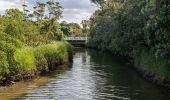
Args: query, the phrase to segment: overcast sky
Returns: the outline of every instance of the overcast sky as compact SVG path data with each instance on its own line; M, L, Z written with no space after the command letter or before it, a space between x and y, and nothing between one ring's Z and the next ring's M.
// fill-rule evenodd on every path
M63 8L64 6L63 18L59 20L62 20L60 21L64 20L68 22L74 22L79 23L84 19L88 19L90 16L97 8L95 5L90 2L90 0L59 0L60 3ZM0 0L0 14L3 14L6 9L13 8L17 8L21 10L22 10L22 0ZM28 7L33 7L35 3L37 0L26 0L28 5L30 6ZM40 1L46 1L44 0L38 0Z

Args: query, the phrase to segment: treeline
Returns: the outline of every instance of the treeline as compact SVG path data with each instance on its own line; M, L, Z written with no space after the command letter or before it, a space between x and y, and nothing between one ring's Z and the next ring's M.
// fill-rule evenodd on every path
M74 22L70 23L66 22L67 21L63 21L60 23L61 29L61 30L64 34L66 36L84 36L89 35L89 21L86 20L82 20L81 25L82 23L82 27L77 23L72 23Z
M62 9L58 2L50 1L47 2L48 10L49 11L45 13L49 16L45 18L43 14L40 13L40 8L46 6L38 2L35 8L34 15L33 13L32 18L32 19L27 15L31 16L31 15L26 13L26 5L23 5L24 10L23 12L17 9L10 9L6 10L5 14L0 16L0 84L13 81L17 81L25 79L30 78L38 74L43 72L47 72L53 69L58 65L68 62L71 60L72 54L72 47L67 42L63 41L62 40L63 34L61 30L60 24L58 23L58 19L59 19L62 13L60 13ZM59 41L57 42L54 41Z
M23 8L24 14L27 20L36 20L40 22L42 21L40 20L44 20L45 21L43 23L49 23L47 22L45 20L50 19L52 18L53 20L51 20L51 25L54 21L55 20L57 20L62 17L62 13L64 8L60 6L59 2L56 2L48 0L47 2L39 1L36 2L36 6L33 7L33 12L30 12L29 8L30 9L28 5L24 4L23 3ZM88 34L89 33L88 28L89 23L88 22L87 20L82 20L82 23L81 23L83 27L79 27L81 26L77 23L67 23L66 21L62 21L59 25L59 23L55 23L57 27L60 27L58 28L54 27L50 27L50 23L49 25L47 24L45 27L49 28L54 31L59 33L58 34L59 37L60 35L60 39L62 35L66 36L68 35L79 36L84 36ZM56 30L56 29L60 29L61 30ZM57 35L57 34L53 34L56 35Z
M161 84L168 84L168 81L170 81L170 0L90 0L94 3L97 4L100 9L96 11L93 15L90 20L91 21L90 34L91 38L88 44L89 46L97 48L103 50L108 50L115 54L126 56L133 58L132 62L134 63L136 67L144 72L145 77L152 78L150 79Z

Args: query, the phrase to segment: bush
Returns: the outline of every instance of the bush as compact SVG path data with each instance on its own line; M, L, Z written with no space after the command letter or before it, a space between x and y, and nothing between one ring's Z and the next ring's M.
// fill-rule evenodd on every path
M71 52L68 47L69 47L67 43L63 42L53 42L51 43L46 45L42 45L35 48L34 52L36 60L37 59L44 59L44 58L46 59L48 63L48 67L51 68L49 67L53 67L57 64L63 63L68 61L69 60L68 56L69 58L69 54L68 51Z
M9 65L7 60L7 56L5 52L1 51L0 52L0 79L2 79L2 77L3 77L8 74L9 74Z
M42 73L40 72L45 72L49 71L48 67L48 63L44 56L41 54L40 55L35 57L36 59L36 64L37 72Z
M38 46L34 48L33 47L23 46L19 48L18 48L11 43L10 44L10 40L8 44L6 41L1 40L0 43L0 78L8 76L7 78L11 78L11 80L19 80L30 77L30 76L34 76L36 72L42 72L51 70L57 67L56 66L56 65L61 64L65 62L68 62L70 56L72 52L72 47L66 42L53 42L49 44L43 45ZM0 36L2 36L1 34Z
M28 77L34 75L36 71L42 72L43 71L48 71L51 66L65 62L67 62L69 56L68 51L71 52L71 50L68 50L66 43L62 42L55 42L48 44L46 44L55 39L61 40L62 36L59 23L58 22L57 24L55 19L47 20L42 21L42 23L38 21L33 21L26 19L23 13L17 9L10 9L6 11L5 15L1 16L0 17L0 79L5 76L7 81L10 77L12 81L13 80L20 80L24 78L24 77ZM48 29L48 28L50 24L50 29ZM6 75L8 76L7 78Z
M136 56L134 59L135 66L139 69L141 69L145 71L145 72L149 72L149 73L157 76L155 76L158 80L158 78L162 80L164 79L162 78L166 78L170 76L170 70L169 65L170 65L168 61L169 60L167 60L164 58L159 57L157 59L154 54L150 52L141 52L140 56Z
M63 42L57 42L56 44L58 48L57 47L58 51L58 56L59 60L58 58L59 62L67 62L68 60L68 56L67 47L65 43Z
M67 60L71 61L74 59L72 59L73 57L73 46L67 42L62 42L63 43L60 45L64 45L66 48L68 55L69 59Z
M1 32L0 35L1 40L6 41L6 43L10 43L15 46L19 48L20 48L25 45L24 43L17 39L12 37L9 35Z
M53 60L54 58L57 62L58 60L58 48L56 44L48 44L46 45L42 45L35 48L35 55L36 59L38 57L44 56L45 58L45 60L46 58L48 62Z
M28 47L24 47L20 49L18 49L16 50L13 56L14 61L14 65L16 65L12 68L14 69L11 69L11 73L10 73L12 80L20 80L31 77L35 75L36 67L36 62L33 51L33 48Z
M19 67L20 68L24 70L35 70L36 69L35 60L33 49L34 48L26 47L25 48L19 49L18 48L14 54L14 58L17 63L18 63Z
M17 48L13 45L10 43L5 42L7 41L1 41L0 39L0 51L2 51L6 53L9 64L10 68L14 68L15 64L14 63L13 55Z

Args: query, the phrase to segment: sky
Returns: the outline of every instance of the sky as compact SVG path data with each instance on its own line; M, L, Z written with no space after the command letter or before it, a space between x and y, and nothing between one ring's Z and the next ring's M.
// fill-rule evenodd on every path
M91 3L90 0L59 0L59 1L61 5L64 9L63 15L62 16L64 17L59 20L62 21L64 20L68 22L73 22L78 23L80 24L82 19L88 19L97 8L95 4ZM4 14L5 10L11 8L17 8L21 10L22 10L22 2L24 1L20 0L0 0L0 14ZM37 0L26 0L27 6L28 4L31 9L34 5ZM45 0L38 0L40 1L47 1Z

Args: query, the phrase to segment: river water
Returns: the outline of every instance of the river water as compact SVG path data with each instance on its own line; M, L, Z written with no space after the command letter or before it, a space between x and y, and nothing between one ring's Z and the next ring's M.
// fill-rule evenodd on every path
M14 98L17 100L170 100L170 91L158 87L144 80L133 70L131 66L128 62L121 58L111 56L110 54L99 52L93 50L89 50L79 49L80 50L76 50L74 55L72 67L61 69L48 76L48 81L45 81L44 84L38 85L40 84L29 84L23 89L26 91L19 96Z

